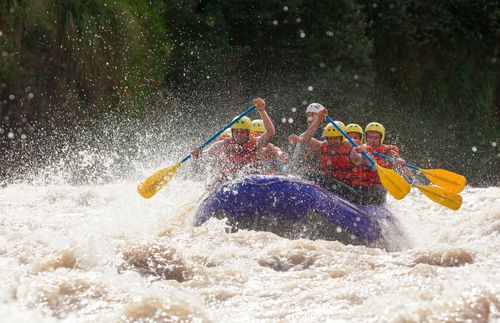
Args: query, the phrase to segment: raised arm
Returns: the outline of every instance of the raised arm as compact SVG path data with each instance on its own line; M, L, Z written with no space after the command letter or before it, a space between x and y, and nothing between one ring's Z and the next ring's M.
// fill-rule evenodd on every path
M328 112L324 107L317 115L313 116L313 120L312 122L302 137L302 142L309 146L313 148L318 148L318 150L321 145L321 142L314 138L313 137L314 135L317 131L322 121L328 113Z
M271 119L265 110L266 105L264 100L260 98L253 99L253 101L260 115L260 117L263 121L264 126L265 130L264 134L258 139L258 146L263 147L269 143L273 138L276 132L274 125Z

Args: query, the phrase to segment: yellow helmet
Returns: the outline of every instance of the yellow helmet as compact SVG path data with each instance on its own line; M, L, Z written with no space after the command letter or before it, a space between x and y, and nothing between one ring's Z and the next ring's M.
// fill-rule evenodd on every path
M252 125L250 130L253 132L265 133L265 128L262 119L257 119L252 121Z
M384 142L385 134L385 129L383 125L377 122L372 122L365 126L365 138L366 136L366 132L370 131L377 132L381 134L381 140L380 144L382 144Z
M237 129L250 130L252 126L252 122L250 118L246 116L241 117L236 123L231 126L231 129Z
M358 133L362 135L363 135L363 130L361 126L357 124L350 124L346 126L345 131L347 133L351 132Z
M343 136L340 131L337 130L332 124L328 124L324 129L323 134L323 136L327 138L332 137L343 137ZM341 129L345 131L345 126L343 122L339 121L335 121L335 122ZM343 140L345 139L344 137Z

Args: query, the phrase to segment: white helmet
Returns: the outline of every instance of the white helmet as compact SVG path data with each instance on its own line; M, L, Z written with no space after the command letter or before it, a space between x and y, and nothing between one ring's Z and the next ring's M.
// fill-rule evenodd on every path
M318 103L312 103L310 104L309 104L306 110L306 113L312 112L315 113L319 113L323 108L324 110L324 106Z

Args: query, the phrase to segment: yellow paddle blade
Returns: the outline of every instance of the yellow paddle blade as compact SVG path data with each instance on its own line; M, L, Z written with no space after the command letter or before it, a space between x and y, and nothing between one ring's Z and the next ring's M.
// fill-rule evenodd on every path
M181 162L174 165L167 167L156 172L150 176L138 185L137 189L140 195L146 198L150 198L156 194L159 190L168 184L168 183L175 174L177 170L181 165Z
M460 193L464 188L466 184L466 178L460 174L454 173L450 171L442 169L420 169L421 173L422 173L433 183L449 191L455 193Z
M462 197L459 195L448 191L440 187L434 186L415 185L418 189L430 199L435 202L453 210L457 210L461 207L462 201Z
M405 197L409 192L411 188L410 184L403 179L399 174L392 170L383 167L375 163L374 165L378 172L378 175L380 179L382 184L395 198L399 200Z

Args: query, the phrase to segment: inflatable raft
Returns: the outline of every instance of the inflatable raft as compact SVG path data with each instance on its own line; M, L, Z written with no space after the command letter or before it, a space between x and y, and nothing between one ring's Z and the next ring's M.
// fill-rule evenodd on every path
M199 226L213 217L221 219L227 219L227 224L234 229L247 229L259 231L269 231L291 239L302 238L315 239L336 240L351 244L378 245L387 239L386 228L393 228L398 223L393 216L385 207L368 205L357 205L343 198L308 181L294 177L257 175L245 177L225 183L207 196L198 207L194 219L194 225Z

